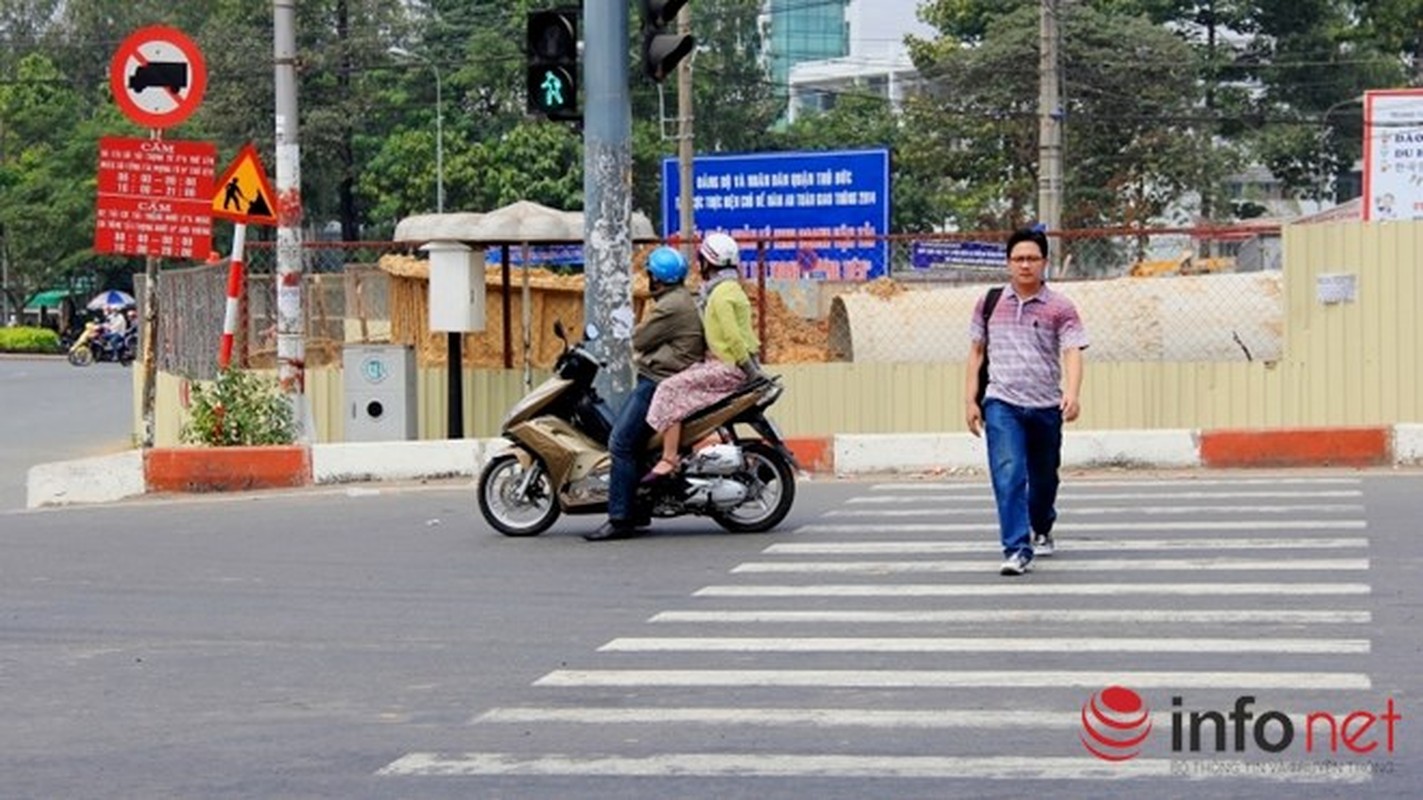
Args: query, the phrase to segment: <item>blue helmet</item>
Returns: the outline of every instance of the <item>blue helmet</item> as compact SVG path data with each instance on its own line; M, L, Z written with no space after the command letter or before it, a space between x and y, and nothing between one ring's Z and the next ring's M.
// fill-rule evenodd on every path
M646 269L652 279L664 284L674 284L681 283L686 278L688 271L688 263L680 252L670 247L662 246L652 251L649 255L646 262Z

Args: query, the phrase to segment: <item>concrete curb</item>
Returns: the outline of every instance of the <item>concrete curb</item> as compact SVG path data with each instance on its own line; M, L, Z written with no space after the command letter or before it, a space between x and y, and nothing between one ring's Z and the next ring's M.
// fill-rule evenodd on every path
M36 465L27 471L27 508L62 505L111 502L143 495L147 490L145 483L142 452L136 450L109 455Z
M313 479L317 484L428 479L450 477L473 476L481 469L485 460L502 439L464 439L387 443L344 443L318 444L313 447Z
M834 473L840 475L970 470L986 469L987 455L985 440L967 433L950 434L911 434L843 435L834 437ZM1062 466L1070 468L1142 467L1165 468L1201 467L1196 432L1187 430L1123 430L1119 431L1069 431L1064 436Z
M1423 466L1423 424L1401 424L1394 426L1392 447L1393 451L1394 463L1399 466Z
M197 448L153 448L143 452L144 483L150 493L170 492L191 493L243 491L249 490L299 487L312 484L311 450L306 445L286 446Z
M1208 431L1201 434L1200 453L1202 465L1213 468L1293 467L1298 466L1380 466L1393 463L1391 428L1385 427L1359 428Z
M1423 466L1423 423L1379 427L1205 431L1171 430L1071 431L1064 435L1063 466L1067 468L1212 468L1353 466ZM303 457L292 463L288 452L274 484L241 477L233 488L216 486L213 465L221 461L210 451L187 449L205 463L206 480L195 487L202 491L375 481L400 481L475 476L489 457L503 448L505 440L495 438L401 442L322 444L294 449ZM988 462L983 440L965 433L925 433L921 434L855 434L792 438L787 442L805 471L849 477L873 474L984 470ZM39 465L28 470L27 507L119 501L154 491L191 491L192 485L155 484L152 478L153 453L134 452Z

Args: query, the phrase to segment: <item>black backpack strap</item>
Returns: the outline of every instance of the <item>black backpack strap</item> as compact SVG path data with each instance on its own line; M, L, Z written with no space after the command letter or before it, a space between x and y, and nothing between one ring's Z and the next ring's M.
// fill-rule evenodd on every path
M985 298L982 318L984 326L984 355L979 368L978 392L975 400L978 406L982 408L988 381L988 352L987 354L989 320L1003 292L1003 286L989 289Z
M988 338L988 323L994 311L1003 291L1003 287L995 287L988 290L985 299L982 318L984 323L984 330L985 348Z

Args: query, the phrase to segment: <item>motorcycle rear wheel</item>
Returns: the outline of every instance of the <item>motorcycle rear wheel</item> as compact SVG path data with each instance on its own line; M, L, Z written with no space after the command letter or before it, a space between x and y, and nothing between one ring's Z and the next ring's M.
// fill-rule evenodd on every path
M68 353L67 357L70 364L77 367L86 367L92 365L94 361L94 355L90 347L85 346L77 348L71 348Z
M745 472L738 475L744 481L748 476L759 488L759 497L735 508L714 514L713 519L725 530L736 533L759 533L773 529L787 516L793 506L796 492L794 467L775 447L760 441L748 441L741 444L746 466Z
M525 498L516 496L517 490L527 474L516 455L504 454L492 459L481 472L477 485L478 506L486 522L505 536L516 537L529 537L538 535L553 525L561 513L547 470L542 462L535 457L530 469L538 470Z

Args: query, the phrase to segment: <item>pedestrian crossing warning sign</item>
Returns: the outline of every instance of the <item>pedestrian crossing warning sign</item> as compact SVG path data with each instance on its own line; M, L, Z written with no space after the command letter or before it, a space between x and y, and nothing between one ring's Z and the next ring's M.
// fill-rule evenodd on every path
M239 223L273 225L277 224L275 195L254 146L249 143L243 147L235 160L216 182L211 212L214 217L229 219Z

